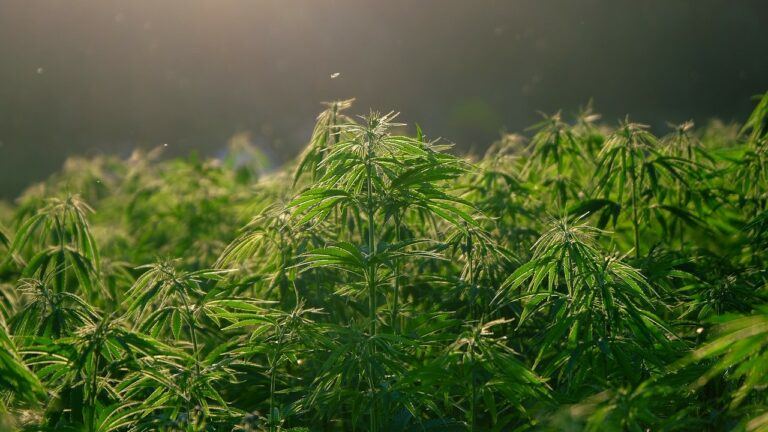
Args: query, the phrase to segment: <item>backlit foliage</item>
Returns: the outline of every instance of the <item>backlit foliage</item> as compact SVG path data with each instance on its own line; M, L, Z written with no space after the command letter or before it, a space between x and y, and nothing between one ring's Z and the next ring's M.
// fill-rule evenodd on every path
M225 159L161 159L160 149L120 158L74 159L48 181L29 189L0 215L0 426L4 430L55 431L352 431L711 430L768 431L768 274L768 93L739 131L715 124L698 130L688 121L658 137L649 127L626 119L614 125L602 123L590 104L573 120L557 112L533 127L530 138L506 134L480 158L460 158L445 141L429 139L418 126L412 135L395 113L349 115L353 100L330 102L319 116L305 151L285 168L268 173L259 152L244 139L235 139Z

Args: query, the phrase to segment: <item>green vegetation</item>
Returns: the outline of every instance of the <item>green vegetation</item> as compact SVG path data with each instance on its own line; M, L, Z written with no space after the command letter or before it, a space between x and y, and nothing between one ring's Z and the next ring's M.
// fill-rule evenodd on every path
M348 117L351 101L332 102L320 115L308 146L296 162L277 172L265 172L257 150L240 142L225 160L159 159L160 151L137 152L125 160L113 157L69 160L62 171L0 211L0 429L67 431L524 431L535 430L700 431L707 430L768 431L768 92L742 128L714 123L696 131L688 122L659 137L629 119L606 127L589 107L572 120L555 113L532 128L532 137L504 136L481 157L456 158L442 141L428 139L418 126L412 137L393 113Z

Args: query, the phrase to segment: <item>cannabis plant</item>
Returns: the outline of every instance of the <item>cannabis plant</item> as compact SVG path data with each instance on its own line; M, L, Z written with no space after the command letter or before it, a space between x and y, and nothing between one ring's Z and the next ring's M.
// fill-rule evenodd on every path
M478 156L462 156L443 140L429 138L420 127L408 128L394 112L355 116L351 99L324 104L304 151L284 167L267 172L263 155L242 133L234 138L223 160L195 156L162 158L164 146L119 157L72 158L50 179L25 191L14 203L0 206L0 429L14 431L162 432L455 431L703 431L767 431L768 299L768 93L742 125L712 122L700 128L689 122L663 129L632 122L604 123L591 103L573 116L558 112L531 128L529 136L507 133Z

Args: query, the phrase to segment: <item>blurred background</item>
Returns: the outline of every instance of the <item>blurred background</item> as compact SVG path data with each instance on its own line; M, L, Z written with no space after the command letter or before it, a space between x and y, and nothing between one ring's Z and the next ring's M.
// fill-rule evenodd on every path
M67 155L111 153L128 155L133 148L167 144L171 155L184 155L194 151L207 155L221 155L232 135L247 133L276 166L295 155L305 144L322 101L356 97L356 112L398 110L406 123L419 123L430 137L441 136L456 143L460 150L481 150L505 131L521 131L539 119L536 111L574 113L591 99L608 124L628 114L664 133L667 123L694 119L699 125L712 118L743 121L753 105L752 95L768 90L768 2L764 0L643 0L458 1L452 0L209 0L69 0L0 0L0 198L14 198L22 188L58 169Z

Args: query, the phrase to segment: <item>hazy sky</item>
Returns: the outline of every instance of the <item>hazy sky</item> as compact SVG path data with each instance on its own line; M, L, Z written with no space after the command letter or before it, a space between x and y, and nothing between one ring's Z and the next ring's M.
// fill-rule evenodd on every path
M133 147L166 144L177 155L196 149L206 154L217 154L232 135L245 130L279 162L294 155L305 142L322 100L357 97L356 110L399 110L405 122L419 123L430 136L442 136L465 148L483 148L503 129L516 132L536 121L537 110L573 112L591 98L608 122L630 113L633 119L659 126L692 118L701 123L712 117L742 120L752 106L749 96L768 90L768 1L647 0L415 1L351 0L201 1L179 0L0 0L0 197L14 197L21 188L52 173L69 154L128 153Z

